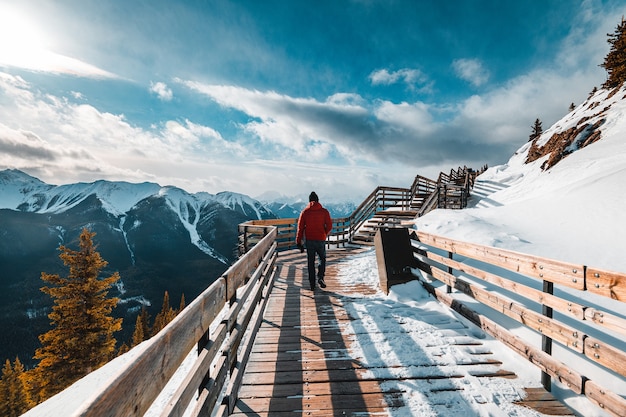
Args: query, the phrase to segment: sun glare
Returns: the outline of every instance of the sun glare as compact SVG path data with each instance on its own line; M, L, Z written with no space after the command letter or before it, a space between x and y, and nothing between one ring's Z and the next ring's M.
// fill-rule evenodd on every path
M46 38L36 25L26 16L12 9L6 8L0 8L0 64L36 69L42 64L41 59L45 57L46 43Z
M116 75L78 59L56 53L51 50L50 34L44 32L39 28L34 20L25 13L0 5L0 67L16 67L30 70L86 76L107 78L116 77Z

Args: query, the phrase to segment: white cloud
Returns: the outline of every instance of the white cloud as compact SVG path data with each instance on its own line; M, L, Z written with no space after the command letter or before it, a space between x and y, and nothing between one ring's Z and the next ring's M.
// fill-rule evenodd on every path
M427 76L421 71L417 69L411 69L405 68L390 73L387 69L383 69L372 72L369 76L372 85L390 85L402 82L406 84L411 89L417 89L418 84L422 86L421 89L426 89L430 88Z
M368 122L369 112L362 105L363 101L359 96L351 94L335 94L323 102L308 98L296 98L270 91L264 92L232 86L201 84L197 82L177 80L192 90L208 96L222 106L239 110L256 119L245 124L243 128L246 132L254 134L266 145L275 145L274 151L322 160L326 158L334 151L341 153L346 158L351 158L363 142L371 142L371 127Z
M458 59L453 61L452 66L458 77L468 82L477 87L486 83L489 79L490 75L488 70L484 68L480 60L476 59Z
M0 121L0 167L9 167L26 170L33 175L41 175L42 179L57 183L108 179L134 181L145 181L149 180L182 186L191 191L199 191L211 172L219 172L224 165L236 165L233 161L246 156L246 149L238 143L224 140L220 134L210 127L190 122L167 121L149 130L134 126L123 116L100 111L91 105L73 103L65 98L42 94L19 77L0 73L0 113L3 117ZM22 130L19 126L29 126L29 131ZM193 174L188 167L195 167Z
M171 101L173 97L173 92L165 83L161 82L151 82L149 91L156 94L159 99L163 101Z
M422 102L418 102L411 104L405 102L397 104L387 101L382 101L375 110L375 114L378 120L384 121L391 126L395 126L406 129L418 135L422 135L431 134L437 127L437 123L434 121L432 108L427 104Z

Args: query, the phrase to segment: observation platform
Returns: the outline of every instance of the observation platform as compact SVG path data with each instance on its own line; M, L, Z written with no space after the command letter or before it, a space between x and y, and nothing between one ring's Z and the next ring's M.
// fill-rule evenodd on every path
M509 415L514 408L516 416L526 415L522 407L529 408L546 415L575 415L542 387L521 387L514 373L504 368L502 363L479 338L472 336L478 332L451 316L425 311L407 317L405 312L395 312L378 289L366 284L351 284L340 278L338 272L351 256L362 256L366 248L328 249L326 283L328 288L310 291L306 266L306 255L294 250L280 252L277 262L277 275L246 367L233 416L292 416L409 415L406 411L421 408L420 415L468 415L468 410L481 410L477 415ZM384 321L379 323L375 335L361 324L369 318L364 306L390 309ZM391 345L415 352L415 359L409 362L398 360L389 362L382 357L394 357L385 341L391 338L398 343ZM482 387L494 386L494 378L498 379L499 392L490 392ZM406 325L414 319L424 322L424 326ZM373 347L381 351L377 354L372 351Z

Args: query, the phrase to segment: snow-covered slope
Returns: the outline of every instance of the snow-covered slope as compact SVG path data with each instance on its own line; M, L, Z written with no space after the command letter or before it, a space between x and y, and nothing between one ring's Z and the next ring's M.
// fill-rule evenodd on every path
M536 140L539 145L546 144L555 135L582 124L596 124L601 118L599 140L583 148L578 148L575 141L566 147L571 152L548 170L541 169L542 164L551 157L550 152L531 163L525 163L533 143L526 143L503 165L491 167L479 177L473 193L472 207L462 211L436 210L415 221L415 226L422 230L483 244L506 248L565 261L575 262L618 271L626 271L626 259L623 255L626 232L626 131L626 109L625 88L616 91L601 90L547 130ZM580 136L589 135L587 129L581 129Z
M235 211L239 211L245 215L255 216L259 219L266 218L271 215L271 211L269 211L258 201L246 195L230 192L221 192L215 195L215 200Z
M154 183L133 184L125 182L113 182L100 180L92 183L79 183L57 186L47 184L19 170L0 171L0 208L41 213L60 213L72 208L94 193L110 213L117 215L125 213L138 202L145 198L158 192L161 187Z

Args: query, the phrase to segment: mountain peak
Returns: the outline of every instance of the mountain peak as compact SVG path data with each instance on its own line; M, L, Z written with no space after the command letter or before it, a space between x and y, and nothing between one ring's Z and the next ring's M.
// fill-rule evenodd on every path
M0 184L7 183L7 182L16 183L20 182L25 183L40 184L44 185L46 184L37 178L30 175L18 169L6 169L0 171Z

